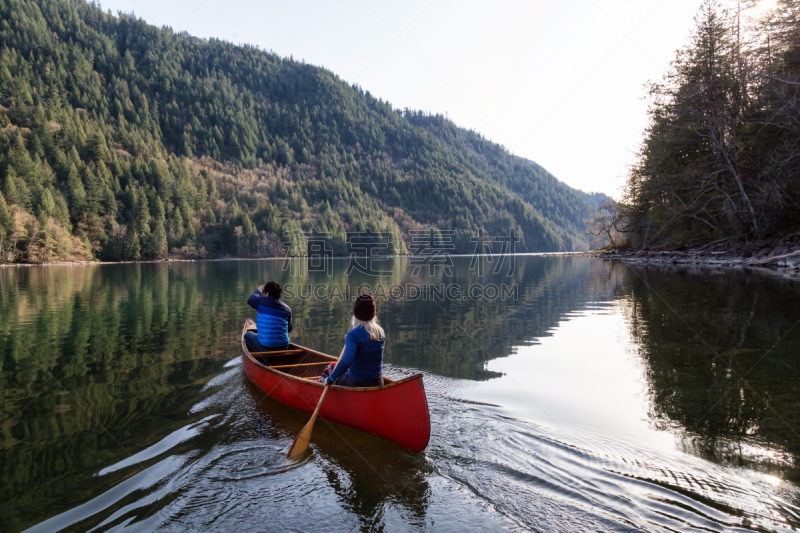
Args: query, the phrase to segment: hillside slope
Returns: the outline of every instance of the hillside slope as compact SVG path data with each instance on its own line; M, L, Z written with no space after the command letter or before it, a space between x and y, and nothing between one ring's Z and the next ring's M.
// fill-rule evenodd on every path
M565 186L542 169L512 156L503 148L436 116L400 111L323 69L250 47L214 40L207 41L151 26L129 15L112 16L89 4L59 0L0 0L0 181L4 198L0 198L0 246L4 260L47 261L73 256L114 260L162 257L169 249L186 256L263 256L280 254L285 233L294 235L293 250L304 249L302 233L314 229L325 233L336 254L347 254L346 231L388 231L393 237L388 253L406 253L409 230L431 227L453 231L457 252L471 252L473 235L507 235L512 227L521 238L517 252L584 249L582 220L593 209L580 193Z

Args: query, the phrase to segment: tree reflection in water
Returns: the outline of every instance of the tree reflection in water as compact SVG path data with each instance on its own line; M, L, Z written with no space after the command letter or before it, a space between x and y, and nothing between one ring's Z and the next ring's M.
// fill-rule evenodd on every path
M717 461L754 468L798 481L800 474L794 459L800 451L800 348L800 328L795 327L800 317L800 286L797 281L732 270L643 268L615 265L625 272L625 282L620 285L619 297L623 300L631 331L647 364L646 373L651 395L651 419L658 429L679 430L684 451Z
M202 435L171 450L196 457L253 440L288 443L308 418L267 399L262 404L238 369L223 366L240 355L239 336L243 320L254 313L244 302L252 289L269 279L300 285L360 285L510 283L518 284L518 299L502 302L451 300L379 301L379 318L390 336L385 359L397 373L419 370L452 378L481 381L499 376L485 369L489 360L510 355L517 347L541 342L569 314L598 302L619 302L645 367L652 424L678 434L684 451L720 462L736 464L797 481L800 419L800 328L791 329L800 318L797 282L740 273L628 267L580 257L520 257L513 275L481 276L469 268L469 258L454 258L453 275L412 276L406 258L388 261L392 274L345 276L347 261L335 261L331 277L312 272L301 278L292 277L280 261L246 261L43 267L0 269L0 507L4 528L17 531L92 500L136 476L137 467L123 468L99 477L95 475L215 412L223 414ZM325 488L335 496L324 505L341 505L362 530L379 528L388 507L405 509L405 523L423 523L431 502L431 468L424 458L388 446L377 438L322 423L315 428L315 454L320 454ZM293 341L334 354L340 351L352 303L335 299L289 300L294 316ZM233 451L218 482L204 478L216 491L234 490L237 457ZM219 393L223 396L210 411L194 408ZM220 385L214 380L229 373L240 378ZM242 395L253 408L239 412ZM278 462L276 450L268 450L269 460ZM166 512L166 502L152 512Z

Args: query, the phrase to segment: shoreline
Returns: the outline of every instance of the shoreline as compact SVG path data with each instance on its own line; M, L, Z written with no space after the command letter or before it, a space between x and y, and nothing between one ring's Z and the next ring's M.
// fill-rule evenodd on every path
M26 263L0 262L0 268L9 267L31 267L54 266L77 266L100 265L133 264L167 263L188 262L242 261L281 260L288 258L284 256L266 257L244 257L228 256L230 257L158 259L131 261L102 261L98 260L88 261L63 261L32 263ZM572 252L530 252L510 254L517 256L540 256L545 257L567 255L581 255L589 252L570 251ZM414 257L410 253L405 255L373 256L377 258L393 258ZM473 254L448 254L452 257L471 257ZM349 259L349 255L342 256L331 256L330 259ZM308 256L293 256L287 259L295 260L306 258ZM478 254L483 257L488 254ZM361 258L367 256L355 256Z
M719 251L713 251L700 249L683 251L672 250L602 251L586 252L585 255L598 258L605 261L644 265L675 266L698 266L715 268L739 268L768 273L780 273L790 277L800 277L800 246L793 246L783 250L787 246L783 245L773 248L766 252L760 251L754 255L729 250Z
M781 273L790 277L800 278L800 242L793 245L766 246L757 253L748 257L746 253L737 253L731 250L715 250L715 246L708 245L694 250L598 250L578 252L547 252L516 254L522 256L533 255L542 257L579 256L593 257L604 261L643 265L676 266L684 267L695 266L715 268L738 268L751 270L763 273ZM287 257L222 257L218 258L190 258L134 261L65 261L42 263L0 263L0 268L21 267L78 266L165 263L240 261L264 261L285 260ZM350 256L338 256L334 259L344 259ZM453 254L454 258L466 254ZM406 255L386 257L411 257ZM291 257L292 261L303 257Z
M90 261L63 261L35 263L12 263L6 262L0 263L0 268L9 267L35 267L58 266L81 266L104 265L135 264L168 263L191 262L241 261L283 260L288 259L282 255L278 257L231 257L199 258L191 259L187 258L175 259L158 259L134 261L102 261L98 260ZM293 260L303 259L306 256L295 256L287 258ZM411 257L406 255L399 255L395 256L385 256L390 258L405 257ZM335 256L331 259L344 259L350 256Z

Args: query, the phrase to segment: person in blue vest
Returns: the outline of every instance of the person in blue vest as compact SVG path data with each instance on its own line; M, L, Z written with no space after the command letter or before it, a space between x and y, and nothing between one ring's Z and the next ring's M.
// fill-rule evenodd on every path
M385 332L378 323L376 315L376 302L371 294L362 294L356 299L353 316L351 320L351 328L346 335L344 352L335 368L327 378L326 383L349 387L371 387L383 385L382 362L385 343Z
M288 349L290 342L288 333L292 331L292 315L291 310L285 303L280 300L282 296L282 288L280 284L271 281L257 288L248 298L247 303L258 311L257 318L257 332L245 332L245 341L251 352L266 352Z

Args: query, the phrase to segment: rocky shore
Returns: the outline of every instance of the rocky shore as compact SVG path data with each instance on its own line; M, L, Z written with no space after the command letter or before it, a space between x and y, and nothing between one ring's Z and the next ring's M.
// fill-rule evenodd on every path
M703 265L723 267L741 267L766 268L785 271L789 273L800 274L800 235L794 235L780 239L748 242L719 241L695 248L679 249L660 249L622 250L589 252L590 255L609 261L671 265Z

